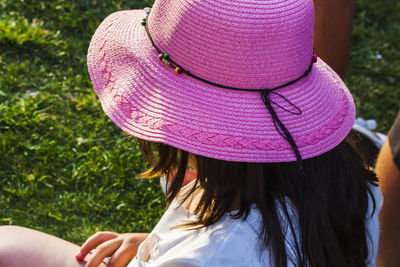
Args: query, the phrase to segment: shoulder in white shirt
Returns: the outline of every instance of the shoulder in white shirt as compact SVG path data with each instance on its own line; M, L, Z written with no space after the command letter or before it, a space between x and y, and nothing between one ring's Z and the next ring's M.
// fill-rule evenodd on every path
M167 210L148 238L140 245L137 256L131 261L128 267L156 266L170 267L183 266L211 266L216 267L229 266L233 267L260 266L271 266L269 251L265 250L260 253L258 238L260 219L260 214L256 208L252 208L248 218L244 221L240 219L233 219L227 214L214 224L203 228L192 230L174 227L183 223L196 220L195 216L174 201ZM375 211L372 215L373 204L370 198L369 203L369 209L366 220L368 246L369 250L369 258L367 266L376 266L376 261L379 239L379 227L378 216L383 200L379 187L371 186L375 201ZM294 256L292 249L293 241L291 231L283 224L286 240L286 244L288 255L288 265L293 266L289 259Z

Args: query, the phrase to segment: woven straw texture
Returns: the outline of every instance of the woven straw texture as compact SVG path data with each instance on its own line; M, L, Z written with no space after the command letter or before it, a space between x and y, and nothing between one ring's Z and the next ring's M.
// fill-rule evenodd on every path
M96 92L107 115L122 129L133 136L151 141L160 142L200 155L230 161L261 162L283 162L296 160L293 150L277 131L271 117L258 92L235 91L212 86L183 74L179 75L161 62L141 23L146 14L143 10L132 10L113 13L103 21L92 38L88 54L88 68ZM156 45L184 68L194 74L207 80L232 87L261 89L282 85L301 76L309 67L313 51L314 14L312 0L271 0L267 1L205 0L162 0L155 3L148 20L149 30ZM352 128L355 116L355 107L349 91L335 72L319 58L309 75L292 85L276 91L303 111L301 115L291 114L278 106L294 111L287 101L277 95L271 94L271 100L278 116L294 138L303 159L320 155L338 145Z

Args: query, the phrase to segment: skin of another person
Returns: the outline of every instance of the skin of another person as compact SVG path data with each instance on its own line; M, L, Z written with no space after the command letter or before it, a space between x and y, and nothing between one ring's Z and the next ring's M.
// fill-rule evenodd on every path
M138 247L148 234L142 233L135 233L121 234L109 232L99 232L89 238L81 247L56 237L30 229L14 226L0 226L0 267L28 266L33 267L55 267L78 267L83 266L90 267L99 266L103 267L107 266L102 261L106 256L111 256L109 266L118 267L125 266L136 254ZM341 77L345 75L348 63L354 7L354 0L338 0L334 1L322 0L315 0L316 22L315 53L330 65ZM185 180L185 184L193 179L194 171L187 171L188 176ZM196 200L189 202L186 208L191 209Z
M352 29L355 4L355 0L336 0L332 1L326 0L314 0L315 12L315 53L326 62L344 79L347 69L351 45Z
M400 208L400 172L397 166L394 162L391 149L389 144L389 140L387 139L382 148L378 157L375 169L384 198L384 204L382 207L379 218L380 224L380 238L378 258L378 266L383 267L387 267L400 266L400 217L399 206Z

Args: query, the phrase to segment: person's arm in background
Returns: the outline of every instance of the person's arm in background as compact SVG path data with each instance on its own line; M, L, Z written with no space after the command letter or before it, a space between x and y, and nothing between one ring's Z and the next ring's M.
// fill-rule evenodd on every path
M400 112L393 126L389 133L388 137L381 150L377 160L375 169L384 198L384 203L379 217L380 221L380 239L378 257L378 266L385 267L400 266Z
M355 0L314 0L315 12L315 51L318 56L326 62L327 62L343 79L346 73L348 64L351 45L352 30L355 4Z

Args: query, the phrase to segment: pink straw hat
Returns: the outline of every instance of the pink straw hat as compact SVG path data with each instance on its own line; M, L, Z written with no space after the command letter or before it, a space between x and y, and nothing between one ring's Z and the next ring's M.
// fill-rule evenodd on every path
M228 161L255 162L285 162L298 160L290 140L294 141L302 159L313 157L330 150L339 144L351 130L355 117L355 108L352 97L345 85L335 72L320 59L313 58L314 12L312 0L268 0L263 1L209 0L158 0L151 10L136 10L116 12L104 20L92 38L88 54L88 67L92 82L106 114L124 131L138 138L167 144L195 154Z

